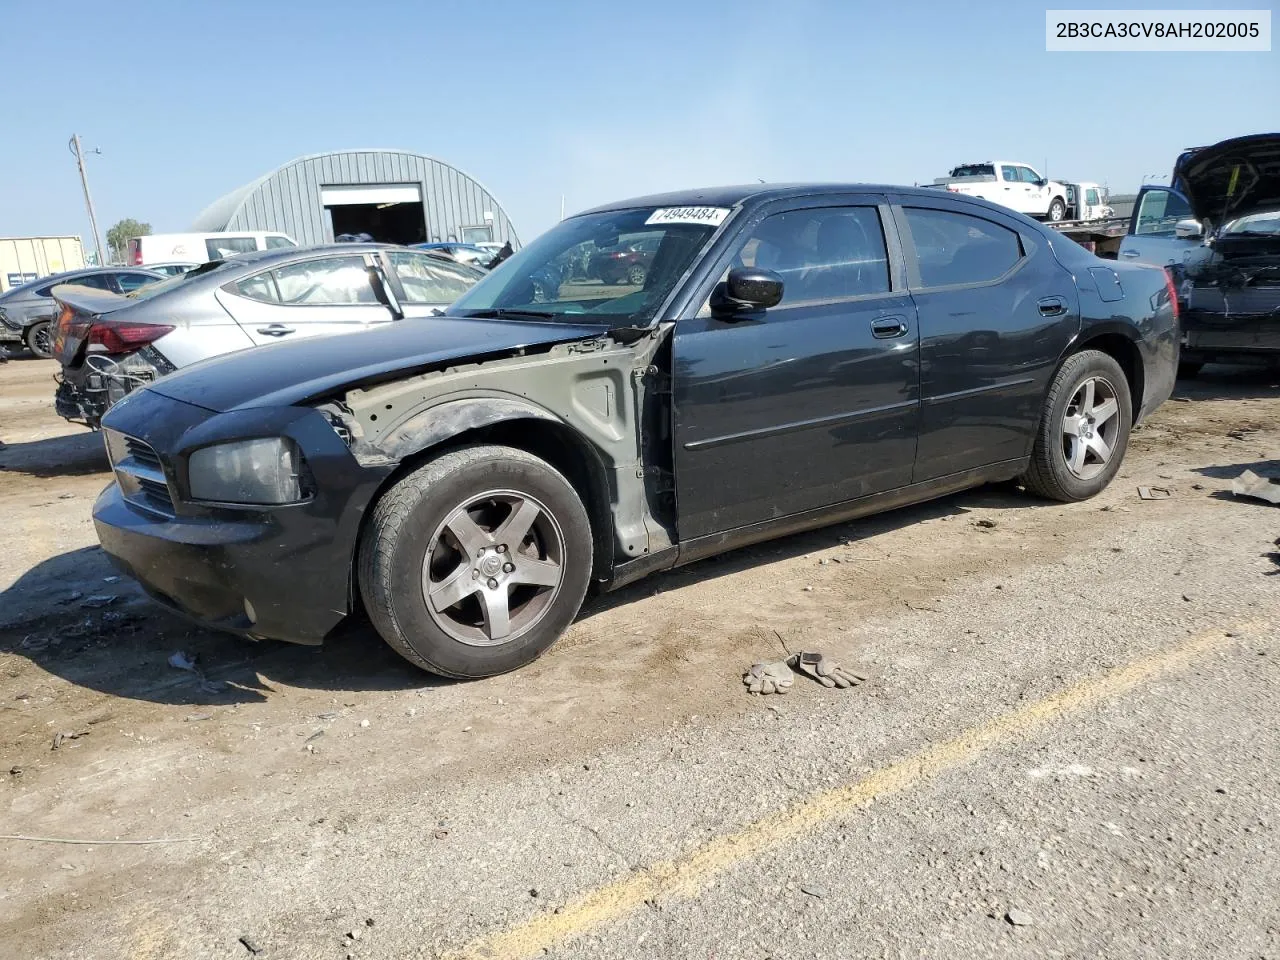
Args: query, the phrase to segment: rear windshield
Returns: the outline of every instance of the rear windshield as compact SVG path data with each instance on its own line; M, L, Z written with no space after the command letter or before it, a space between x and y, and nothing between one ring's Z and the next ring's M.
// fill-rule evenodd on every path
M205 263L186 272L163 280L140 287L124 295L129 298L140 301L149 299L173 289L180 287L188 281L221 268L228 265L224 260L214 260Z
M958 166L952 170L950 176L952 177L995 176L994 166L991 164L973 164Z

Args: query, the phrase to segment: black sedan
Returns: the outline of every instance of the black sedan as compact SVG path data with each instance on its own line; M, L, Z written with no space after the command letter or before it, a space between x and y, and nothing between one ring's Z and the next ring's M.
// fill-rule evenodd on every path
M12 288L0 295L0 350L7 343L25 347L38 358L45 359L52 357L52 322L57 317L58 308L51 293L55 285L70 284L118 294L127 294L143 286L165 279L165 274L142 268L109 267L75 270L52 275Z
M550 645L575 616L589 586L606 589L734 547L1016 477L1038 496L1069 502L1095 495L1113 479L1125 455L1130 429L1170 396L1178 355L1178 322L1170 280L1162 269L1104 261L1028 218L981 200L900 187L774 185L667 194L612 204L564 220L487 276L439 317L393 323L361 335L284 343L194 365L127 396L103 420L116 480L94 507L96 530L107 553L158 601L220 628L252 636L318 644L349 615L367 615L391 647L422 668L453 677L487 676L528 663ZM638 288L538 280L578 250L615 248L621 236L649 242L654 255Z

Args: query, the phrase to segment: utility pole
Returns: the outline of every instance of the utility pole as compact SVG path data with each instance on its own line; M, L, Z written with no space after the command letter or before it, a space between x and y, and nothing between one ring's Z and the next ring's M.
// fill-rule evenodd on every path
M98 266L105 266L102 243L97 223L95 211L88 184L80 138L78 134L73 135L68 145L76 159L81 180L89 219L93 235Z

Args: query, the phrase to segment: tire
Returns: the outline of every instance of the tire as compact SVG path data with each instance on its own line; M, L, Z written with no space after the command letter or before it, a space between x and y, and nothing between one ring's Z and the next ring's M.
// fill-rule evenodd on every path
M627 270L626 279L630 285L638 286L643 285L647 275L647 269L641 265L637 264L632 266Z
M1059 222L1064 219L1066 207L1064 201L1060 198L1054 198L1050 205L1048 212L1047 217L1050 222Z
M24 334L24 340L29 351L39 359L49 359L53 358L51 321L44 320L30 326Z
M412 664L454 680L488 677L522 667L540 656L572 622L583 601L592 569L593 538L587 511L573 486L549 464L520 449L481 444L444 453L402 478L377 501L358 547L360 592L371 621L385 641ZM517 542L505 543L502 533L508 520L521 527L517 513L533 518ZM501 609L509 619L508 632L503 635ZM468 538L473 549L460 549ZM462 599L446 606L455 594Z
M1048 390L1028 470L1022 479L1029 490L1048 499L1070 502L1088 499L1106 487L1120 467L1126 450L1132 423L1132 400L1127 378L1117 362L1110 355L1094 350L1086 350L1066 358ZM1094 423L1085 412L1086 385L1092 382ZM1107 398L1115 401L1114 414L1102 420L1103 403ZM1110 451L1104 461L1096 448L1098 438ZM1085 448L1081 457L1077 457L1082 443ZM1072 437L1069 428L1077 432Z
M1177 379L1194 379L1199 373L1204 365L1202 362L1190 361L1179 362L1177 369Z

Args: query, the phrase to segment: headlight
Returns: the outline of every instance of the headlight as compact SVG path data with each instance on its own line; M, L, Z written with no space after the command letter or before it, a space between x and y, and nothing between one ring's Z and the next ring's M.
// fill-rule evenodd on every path
M250 504L285 504L304 500L302 478L306 464L293 442L285 438L263 438L219 444L194 451L189 460L189 482L191 498L198 500Z

